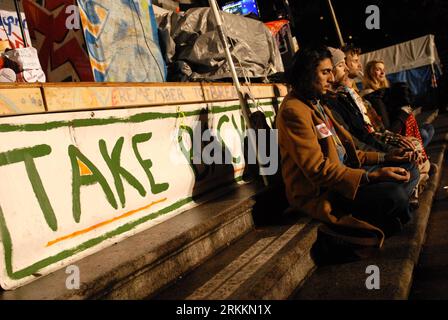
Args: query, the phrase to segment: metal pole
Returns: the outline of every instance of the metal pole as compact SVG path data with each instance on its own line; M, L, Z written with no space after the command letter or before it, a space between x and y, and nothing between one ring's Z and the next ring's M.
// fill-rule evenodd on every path
M18 20L22 36L22 37L24 44L25 47L28 47L26 36L23 25L21 14L19 7L18 0L14 0L15 7L18 18Z
M327 0L332 16L336 29L338 36L341 47L342 47L345 45L340 28L337 20L335 12L333 8L331 0Z
M249 107L246 100L243 95L242 90L235 67L228 44L226 36L223 29L223 25L220 13L217 5L216 0L209 0L209 4L212 10L216 23L219 36L224 48L227 62L230 68L234 86L236 88L241 107L241 110L247 126L250 130L251 124L249 116ZM256 154L256 157L259 164L260 165L255 137L250 134L248 136L249 142ZM261 175L265 186L268 186L268 181L265 175Z
M288 18L293 29L295 29L295 21L294 21L290 5L288 0L283 0L283 2L287 12Z

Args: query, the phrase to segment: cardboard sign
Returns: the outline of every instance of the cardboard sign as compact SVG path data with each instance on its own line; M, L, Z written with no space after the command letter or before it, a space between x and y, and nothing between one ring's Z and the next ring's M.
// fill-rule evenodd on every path
M18 16L14 9L13 1L9 1L10 3L6 6L11 8L6 11L3 5L4 1L0 1L0 5L3 10L0 10L0 40L4 40L9 41L10 45L13 49L16 48L25 48L24 43L22 35L19 24ZM24 12L21 12L25 35L29 46L31 43L30 37Z

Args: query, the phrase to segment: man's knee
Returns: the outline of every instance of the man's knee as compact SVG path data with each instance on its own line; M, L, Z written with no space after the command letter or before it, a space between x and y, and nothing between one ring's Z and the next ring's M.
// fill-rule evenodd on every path
M396 209L407 209L407 208L409 204L409 196L405 189L399 184L391 184L388 189L386 194L386 198L385 200L392 206Z
M413 163L405 163L407 164L402 164L401 167L407 170L410 174L410 178L408 183L413 183L416 185L420 177L420 173L419 169L417 165Z

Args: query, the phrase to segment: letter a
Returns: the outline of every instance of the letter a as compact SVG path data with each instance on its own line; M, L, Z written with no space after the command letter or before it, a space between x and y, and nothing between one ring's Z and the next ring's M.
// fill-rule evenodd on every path
M378 266L374 265L369 265L366 269L366 274L370 274L370 276L366 279L365 283L368 290L372 290L374 289L379 290L380 288L380 270Z
M66 19L66 27L69 31L74 29L78 30L81 28L80 21L80 17L79 8L75 5L70 5L66 7L65 13L70 14Z
M366 14L370 14L371 15L367 17L365 24L367 29L370 30L376 29L379 30L380 28L380 10L378 6L374 5L369 5L366 9Z
M81 212L80 193L81 186L86 186L99 183L103 190L109 203L114 209L118 208L117 202L107 181L103 175L95 165L86 157L82 154L78 148L73 145L69 145L68 151L72 167L72 199L73 215L74 219L78 224L80 221Z
M66 288L69 290L76 290L80 288L80 271L78 266L73 265L66 267L65 273L69 275L66 280Z

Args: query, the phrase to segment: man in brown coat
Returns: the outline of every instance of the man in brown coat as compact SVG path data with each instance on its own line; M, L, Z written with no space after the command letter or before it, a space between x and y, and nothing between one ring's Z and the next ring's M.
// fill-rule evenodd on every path
M418 178L418 170L409 171L398 166L385 164L409 162L411 154L403 152L386 154L375 152L365 152L356 150L350 134L334 120L330 110L320 102L320 98L327 92L333 80L331 54L326 47L312 49L302 49L296 55L292 67L287 74L287 80L292 89L289 95L284 99L277 118L278 137L282 163L282 174L285 182L287 195L290 205L307 214L322 221L347 227L369 230L378 233L378 246L382 245L384 234L389 235L401 229L402 224L406 223L410 218L408 193L406 189L416 185Z

